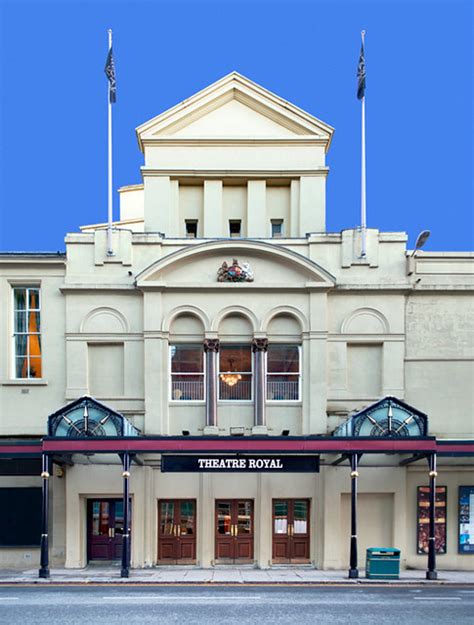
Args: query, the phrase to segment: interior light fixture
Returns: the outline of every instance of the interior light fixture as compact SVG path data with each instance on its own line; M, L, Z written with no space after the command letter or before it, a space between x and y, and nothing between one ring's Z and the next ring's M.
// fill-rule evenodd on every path
M235 386L242 378L242 375L233 371L233 366L234 360L231 358L229 358L230 370L224 373L220 373L220 379L226 384L231 387Z

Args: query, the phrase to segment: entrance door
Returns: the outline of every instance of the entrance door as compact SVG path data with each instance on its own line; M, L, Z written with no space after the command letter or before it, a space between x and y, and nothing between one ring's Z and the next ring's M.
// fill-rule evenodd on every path
M309 562L310 539L310 502L306 499L279 499L273 501L273 529L272 536L273 540L272 555L273 562L278 563L305 563Z
M253 560L254 523L253 512L253 501L244 499L237 499L233 500L216 500L215 540L215 557L217 561L228 563L245 563Z
M158 504L158 561L161 563L168 563L173 564L182 563L194 563L196 559L196 504L195 500L160 500Z
M88 560L116 560L120 559L122 550L122 538L124 531L123 500L115 499L98 499L88 501Z

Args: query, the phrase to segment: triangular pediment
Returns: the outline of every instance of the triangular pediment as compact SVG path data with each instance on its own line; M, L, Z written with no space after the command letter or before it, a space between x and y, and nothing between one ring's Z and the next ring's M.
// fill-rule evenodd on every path
M144 141L195 139L295 139L300 140L309 139L318 140L329 146L333 130L330 126L299 108L237 73L233 72L193 96L138 127L137 134L141 148Z

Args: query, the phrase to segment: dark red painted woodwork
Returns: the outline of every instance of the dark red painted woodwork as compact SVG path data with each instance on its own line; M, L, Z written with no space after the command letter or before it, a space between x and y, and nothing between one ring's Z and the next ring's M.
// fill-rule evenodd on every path
M122 553L123 515L123 501L120 499L94 499L88 501L88 523L87 544L88 560L120 560ZM99 513L99 518L94 519L94 510Z
M411 453L436 452L442 455L474 455L474 441L438 441L434 438L411 439L357 438L318 437L310 438L261 438L255 437L237 440L222 436L217 439L181 437L146 437L118 438L113 437L105 439L64 439L46 438L36 443L20 444L0 443L0 456L11 457L26 455L37 456L44 452L49 453L87 452L106 453L127 451L132 452L182 452L186 453L201 452L230 452L255 453L259 452L300 453L348 453L352 452L377 453Z
M310 560L310 501L307 499L275 499L272 503L272 559L274 563L308 563ZM306 531L302 531L301 525L298 525L299 516L296 509L298 505L304 506L306 513ZM286 510L286 515L277 516L279 503L282 508Z
M195 563L196 559L196 500L181 500L159 500L158 505L158 563L187 564Z
M50 453L71 452L75 453L86 452L101 452L105 453L127 451L132 452L165 452L169 451L180 452L230 452L253 453L260 452L327 453L361 452L372 453L396 452L400 453L435 452L437 447L436 439L364 439L324 438L283 440L279 438L272 440L271 438L261 439L250 437L246 440L238 440L221 437L214 439L181 437L177 438L159 438L138 437L131 439L118 438L98 439L44 439L43 450Z
M216 500L215 505L215 558L217 562L238 563L252 562L254 555L254 507L253 500L245 499L232 499L228 500Z

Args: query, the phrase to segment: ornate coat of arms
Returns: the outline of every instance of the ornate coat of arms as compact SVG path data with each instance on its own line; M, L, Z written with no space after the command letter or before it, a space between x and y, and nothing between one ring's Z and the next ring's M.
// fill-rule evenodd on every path
M240 264L237 259L234 259L231 265L224 261L218 271L217 276L217 280L220 282L253 282L254 278L253 273L248 262Z

